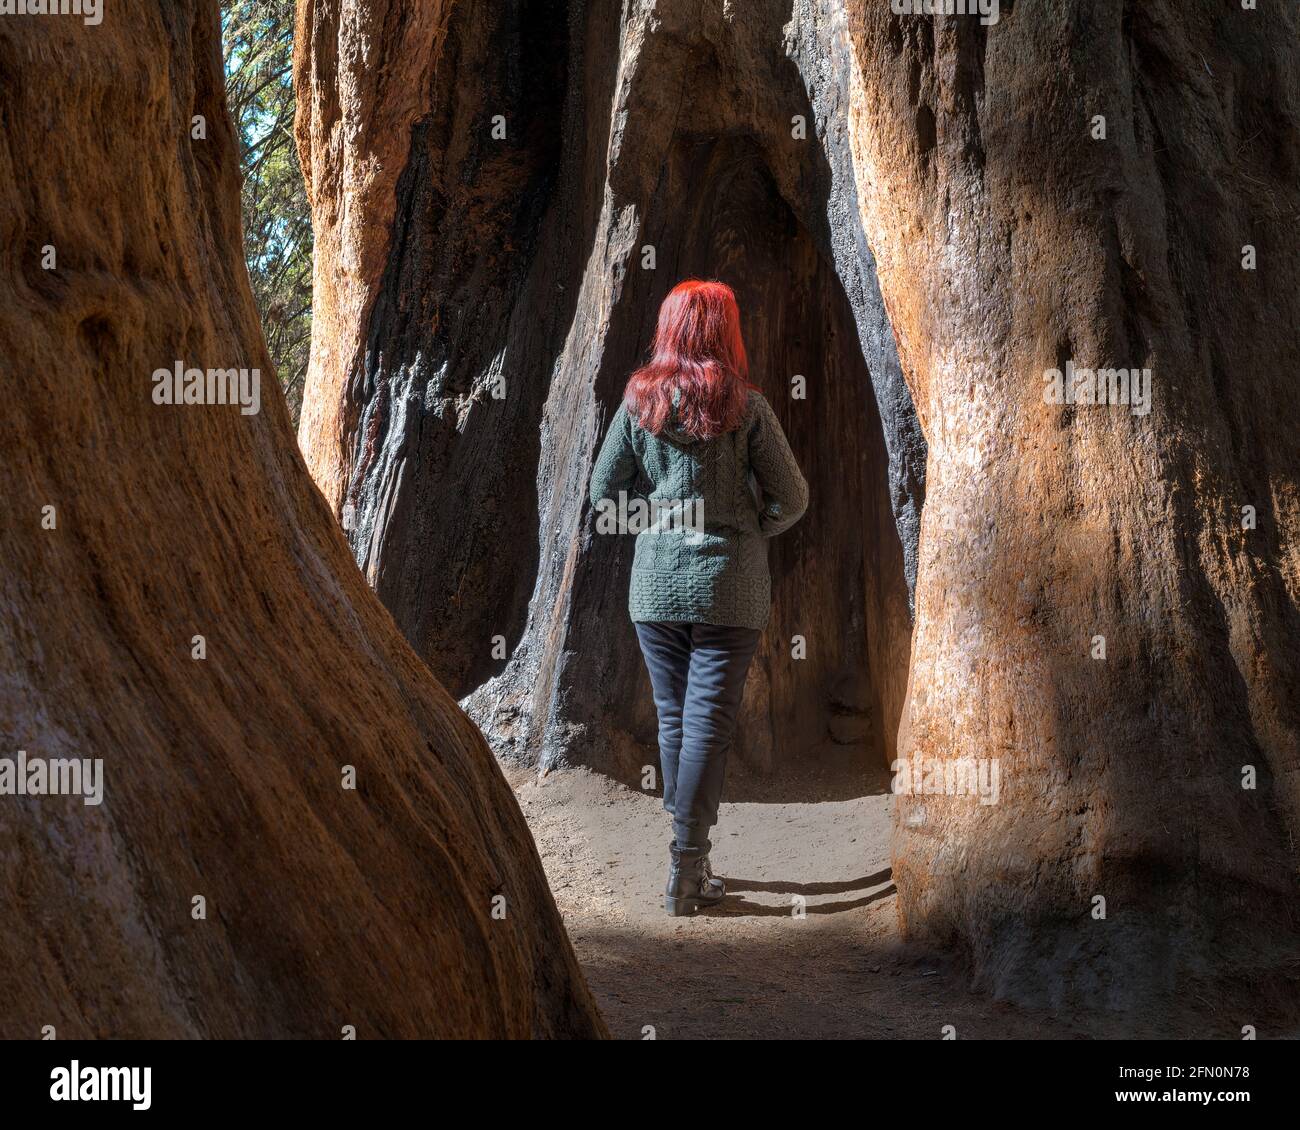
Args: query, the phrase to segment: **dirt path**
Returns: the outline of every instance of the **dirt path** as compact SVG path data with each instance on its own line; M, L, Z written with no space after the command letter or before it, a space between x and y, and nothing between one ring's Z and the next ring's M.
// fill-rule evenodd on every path
M584 969L615 1037L641 1039L652 1026L656 1038L941 1038L944 1025L955 1025L959 1038L1085 1036L1070 1020L1032 1014L969 992L963 969L899 940L888 854L891 797L886 793L818 803L724 803L712 853L716 873L726 878L729 894L722 908L687 919L669 919L661 909L670 825L657 800L585 770L568 770L539 779L524 771L511 778L537 843L551 886Z

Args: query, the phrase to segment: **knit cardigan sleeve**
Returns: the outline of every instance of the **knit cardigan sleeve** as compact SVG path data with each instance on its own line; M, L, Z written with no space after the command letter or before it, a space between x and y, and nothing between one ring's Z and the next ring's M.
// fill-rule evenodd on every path
M596 460L590 484L590 499L593 506L605 499L616 500L620 492L632 493L640 475L632 442L631 421L625 405L620 403Z
M774 411L765 398L759 397L758 409L749 434L749 457L754 476L761 493L760 532L766 537L774 536L793 526L806 511L809 499L808 487Z

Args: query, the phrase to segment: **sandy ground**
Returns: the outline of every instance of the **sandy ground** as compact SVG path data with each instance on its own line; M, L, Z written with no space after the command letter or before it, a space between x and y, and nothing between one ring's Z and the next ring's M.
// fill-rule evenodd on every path
M898 933L888 854L891 799L884 779L870 784L876 795L814 803L729 803L722 806L712 854L715 872L727 881L728 896L720 908L688 918L670 919L661 907L670 833L659 800L582 769L554 772L539 780L531 772L517 771L511 776L571 938L611 1030L617 1038L687 1038L807 1038L942 1039L944 1025L955 1026L958 1038L1066 1038L1090 1035L1066 1019L1029 1013L970 992L964 970L952 961L901 942Z
M690 918L669 918L661 907L671 830L658 798L581 769L554 772L539 780L530 769L508 773L535 838L552 890L590 985L615 1038L700 1039L942 1039L951 1025L957 1039L1240 1039L1241 1018L1175 1001L1166 1012L1063 1014L1025 1009L971 990L969 972L960 960L901 941L889 864L891 804L888 775L851 785L842 777L799 781L796 789L771 781L760 790L727 787L747 800L723 804L713 838L713 869L727 881L728 896L719 907ZM1294 1024L1280 1022L1260 1038L1300 1039ZM792 795L826 797L815 803L783 803L777 798Z

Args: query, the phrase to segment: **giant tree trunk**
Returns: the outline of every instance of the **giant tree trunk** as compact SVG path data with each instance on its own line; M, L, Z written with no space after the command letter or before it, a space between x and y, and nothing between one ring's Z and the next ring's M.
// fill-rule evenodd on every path
M1300 809L1299 443L1294 376L1300 303L1300 14L1293 5L1242 6L1217 0L1018 2L987 30L975 19L894 18L880 5L853 6L850 117L863 221L929 448L911 672L900 754L949 760L965 755L1001 759L1002 799L990 807L936 795L899 799L893 860L902 916L912 933L969 941L987 985L1028 999L1096 1006L1199 991L1198 984L1241 976L1296 1000ZM1044 373L1069 361L1082 368L1151 368L1152 409L1045 403ZM1258 248L1258 270L1242 269L1246 244ZM1105 116L1106 140L1094 139L1094 115ZM1257 527L1243 530L1244 506L1257 512Z
M809 516L772 548L775 609L752 675L732 774L814 770L839 760L882 763L892 755L906 676L912 575L925 455L856 215L842 73L828 66L833 23L826 5L798 3L785 50L790 4L669 2L627 6L544 0L424 5L419 35L381 0L304 1L299 11L299 135L320 239L316 289L332 310L347 302L358 319L318 321L300 439L374 586L414 645L504 752L533 761L583 763L635 781L655 758L653 705L625 606L631 540L593 535L585 495L593 455L629 372L646 356L659 300L679 278L694 273L728 280L739 294L754 377L774 403L813 488ZM372 209L339 203L353 169L373 173ZM401 121L398 138L366 126L379 112ZM806 399L791 395L795 377L807 380Z
M757 373L810 475L813 511L774 551L776 608L750 691L739 761L752 770L817 766L815 749L828 734L889 756L910 663L899 753L926 759L998 758L1002 789L996 806L945 795L900 799L895 872L907 929L969 944L985 984L1027 998L1125 1003L1240 972L1275 973L1294 960L1300 764L1296 527L1298 450L1290 384L1298 310L1296 12L1209 0L1003 1L996 26L972 17L895 16L886 0L814 0L606 5L519 0L420 6L428 30L415 35L377 0L303 1L301 145L311 167L317 228L344 250L319 275L346 280L355 321L319 324L307 399L332 428L301 435L369 577L411 640L503 748L547 763L566 758L627 775L653 756L649 701L623 610L630 546L591 534L583 494L592 456L627 373L644 355L659 297L685 273L719 275L739 290ZM1154 410L1045 403L1043 371L1063 364L1154 370ZM342 209L338 190L352 169L378 180L372 212ZM808 638L810 660L789 660L794 634ZM396 133L361 128L382 107ZM788 396L794 373L809 378L808 400ZM1242 245L1258 246L1259 269L1241 270ZM908 593L914 577L916 618L909 655ZM505 637L509 659L493 663L493 636ZM1093 116L1106 116L1107 140L1092 140ZM1258 528L1242 530L1242 506L1256 508Z
M37 1039L48 1024L62 1037L319 1037L487 1036L595 1036L603 1031L550 898L529 832L483 739L408 647L351 562L344 539L301 463L253 308L240 248L238 159L224 101L217 4L194 0L106 5L103 25L88 29L71 16L0 19L0 236L11 257L0 287L0 338L5 408L0 420L3 572L0 576L0 730L5 758L103 758L104 800L97 808L70 797L0 797L1 1036ZM180 360L188 366L261 369L261 413L243 416L236 406L155 405L151 374ZM192 115L206 119L206 138L192 138ZM342 788L345 765L356 769L356 790ZM193 658L196 635L205 637L206 658Z

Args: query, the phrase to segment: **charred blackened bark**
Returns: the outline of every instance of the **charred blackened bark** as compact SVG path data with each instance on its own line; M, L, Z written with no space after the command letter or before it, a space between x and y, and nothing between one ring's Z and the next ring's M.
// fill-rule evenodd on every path
M625 606L631 539L594 535L585 494L592 458L628 373L646 356L659 300L684 275L722 278L738 290L754 377L776 407L813 488L809 516L773 548L774 612L753 672L736 753L736 774L799 771L844 760L860 766L890 757L904 692L925 446L901 372L858 216L844 112L843 23L828 4L637 4L629 6L517 1L451 6L395 195L385 266L371 277L363 340L344 367L313 369L313 396L339 401L346 426L330 466L345 469L338 509L358 559L408 637L504 752L532 761L585 763L635 781L654 758L654 711ZM312 81L327 81L325 51L348 33L340 14L333 31L316 29ZM304 131L313 169L338 158L322 133ZM314 193L317 215L337 213L337 202ZM418 70L407 58L382 65Z

